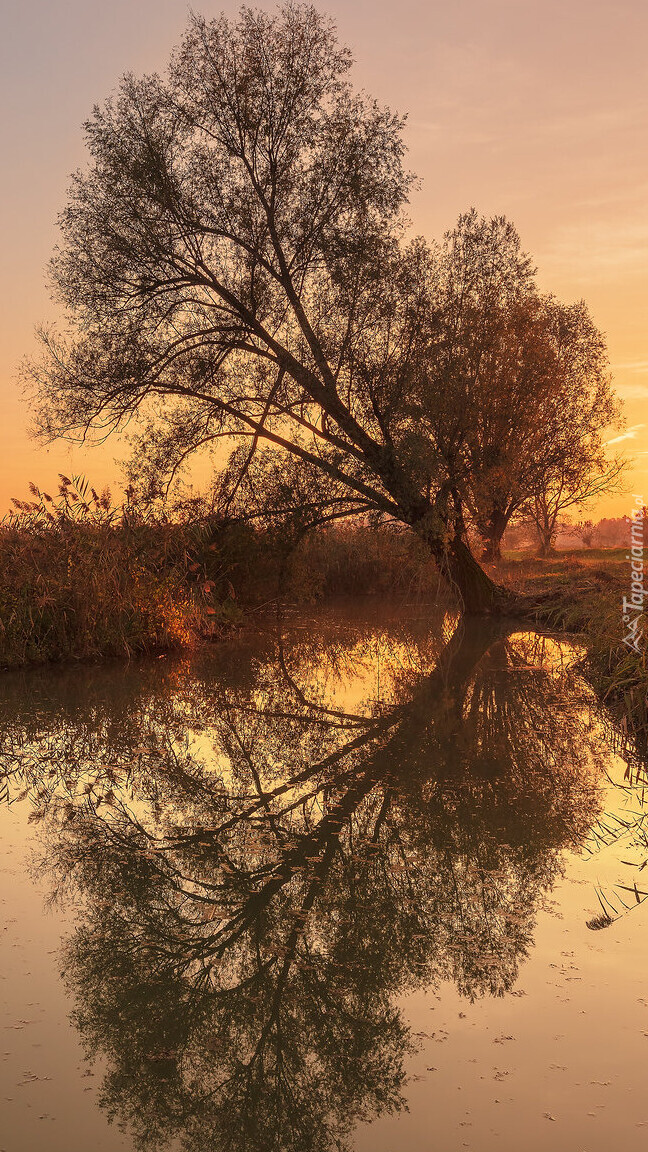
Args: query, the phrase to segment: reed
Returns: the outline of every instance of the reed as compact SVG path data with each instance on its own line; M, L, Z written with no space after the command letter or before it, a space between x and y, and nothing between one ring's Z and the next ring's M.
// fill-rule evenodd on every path
M532 559L510 560L502 565L501 574L507 583L517 591L542 598L545 594L550 597L551 609L542 608L542 624L575 634L583 646L582 668L602 700L608 705L630 740L635 742L640 755L648 756L648 667L645 642L637 652L624 643L625 628L622 618L622 599L628 588L628 567L625 549L598 550L595 554L563 554L546 561Z
M63 478L56 498L31 485L31 501L14 501L15 509L0 525L0 665L7 667L54 660L87 659L175 648L190 642L208 608L187 585L186 574L193 557L173 526L131 518L112 504L108 491L99 495L82 478Z
M375 530L364 524L327 528L308 534L296 545L289 532L260 530L245 522L221 520L200 503L190 509L152 513L113 503L108 491L98 494L83 477L63 477L55 497L31 484L29 501L14 500L14 509L0 524L0 668L64 660L87 660L171 650L215 638L249 618L251 611L280 597L296 603L308 603L328 597L378 595L407 599L433 596L438 588L438 577L428 555L419 543L392 529Z

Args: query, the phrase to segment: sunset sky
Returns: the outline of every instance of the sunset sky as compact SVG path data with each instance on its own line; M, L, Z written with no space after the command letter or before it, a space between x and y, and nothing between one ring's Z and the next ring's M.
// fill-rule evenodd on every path
M335 18L341 38L356 55L355 82L397 111L408 113L409 166L422 178L410 210L416 232L438 238L471 205L484 214L504 213L514 221L538 268L539 285L567 301L584 298L607 338L616 388L625 401L627 428L611 435L635 459L626 494L601 502L597 515L620 515L630 509L633 492L648 498L648 67L648 4L643 0L615 4L598 0L463 0L328 0L318 6ZM122 72L161 70L183 30L189 6L180 0L5 0L0 37L3 177L0 374L0 515L12 496L25 497L30 479L48 490L60 471L84 471L96 487L119 478L113 457L125 454L119 443L83 452L62 445L40 448L27 435L29 413L19 394L15 376L20 359L34 350L34 324L56 317L45 283L45 267L56 239L56 215L63 205L70 171L84 162L82 124L93 107L110 93ZM237 13L239 3L197 0L193 7L206 15Z

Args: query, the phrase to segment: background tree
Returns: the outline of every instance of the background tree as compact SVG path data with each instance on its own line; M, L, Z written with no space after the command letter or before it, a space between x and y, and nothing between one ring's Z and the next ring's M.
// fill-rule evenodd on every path
M602 471L602 431L618 417L618 403L611 390L604 339L593 323L584 302L568 306L537 291L529 258L522 250L516 229L505 218L483 219L473 211L462 216L435 256L434 344L430 359L435 378L435 394L440 408L428 431L447 470L448 479L484 543L483 559L499 559L501 538L510 521L556 468L567 465L598 493L614 486L617 470Z
M480 219L474 210L462 216L435 253L433 279L433 343L427 364L428 377L427 401L432 407L427 432L444 467L444 485L463 512L468 512L483 539L508 521L511 480L511 430L519 421L522 405L516 401L515 391L524 392L524 368L516 375L511 371L512 345L522 349L522 360L526 359L529 332L522 333L522 320L534 295L533 271L528 255L522 251L518 234L512 224L502 217ZM514 438L519 453L520 436Z
M581 455L568 456L571 447L566 445L564 458L548 468L532 498L525 503L525 511L534 522L539 544L539 554L545 557L551 555L555 548L556 538L561 525L561 518L569 510L575 508L584 509L588 503L600 495L621 487L626 461L620 458L606 462L600 443L594 445L590 454L587 444L581 446Z
M581 541L584 547L588 549L593 547L596 534L596 524L591 520L584 520L574 524L567 525L565 530L568 535L572 536Z
M597 545L601 547L626 547L629 539L629 532L628 521L626 517L615 517L613 518L603 518L596 524L596 535Z

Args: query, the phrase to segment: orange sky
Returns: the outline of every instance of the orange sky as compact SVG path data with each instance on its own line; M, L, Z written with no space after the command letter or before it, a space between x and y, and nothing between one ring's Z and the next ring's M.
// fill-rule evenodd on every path
M485 214L503 213L513 219L538 267L540 285L567 301L584 297L607 338L617 389L626 402L627 431L621 445L635 459L627 490L648 497L648 336L646 318L648 279L648 85L647 81L648 7L645 0L612 3L591 0L458 0L337 0L320 6L337 20L341 39L351 46L357 59L355 82L396 110L408 112L409 165L423 180L410 205L416 231L437 237L472 205ZM56 239L55 217L63 204L69 172L83 162L81 125L95 103L108 95L122 72L160 69L184 27L188 4L176 0L6 0L0 49L2 108L0 146L3 154L0 373L0 515L12 496L25 497L29 480L51 488L59 471L84 471L96 487L119 476L113 459L125 453L119 444L72 454L64 444L42 449L27 437L28 412L16 388L16 369L21 357L34 349L33 326L54 315L45 285L44 269ZM631 494L602 501L598 515L621 515L633 504ZM237 11L239 3L195 1L193 7L206 14Z

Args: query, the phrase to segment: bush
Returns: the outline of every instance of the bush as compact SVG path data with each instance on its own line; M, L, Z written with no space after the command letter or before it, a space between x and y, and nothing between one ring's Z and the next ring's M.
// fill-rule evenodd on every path
M295 594L308 573L312 597L364 596L368 595L409 599L435 597L439 587L439 577L429 551L422 542L411 533L402 531L392 526L385 526L377 529L363 524L328 527L308 535L303 542L294 561L291 590Z

